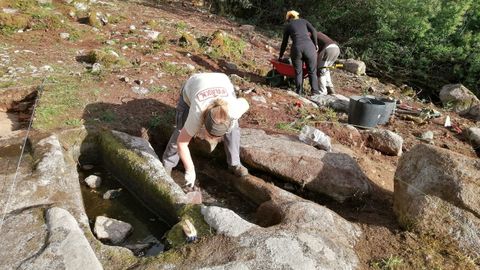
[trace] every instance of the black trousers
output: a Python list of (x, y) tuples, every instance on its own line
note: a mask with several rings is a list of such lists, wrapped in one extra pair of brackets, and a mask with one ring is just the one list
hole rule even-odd
[(308, 43), (304, 44), (299, 44), (291, 47), (291, 53), (292, 60), (295, 70), (295, 80), (296, 92), (301, 95), (303, 91), (303, 62), (305, 62), (307, 67), (308, 74), (310, 85), (312, 89), (312, 94), (319, 94), (318, 79), (316, 73), (317, 68), (316, 65), (317, 57), (317, 53), (315, 47), (313, 43)]

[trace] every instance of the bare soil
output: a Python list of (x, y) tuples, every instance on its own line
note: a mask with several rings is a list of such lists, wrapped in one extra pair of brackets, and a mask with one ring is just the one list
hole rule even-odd
[[(97, 10), (117, 16), (121, 18), (118, 23), (106, 25), (93, 32), (92, 27), (71, 19), (67, 22), (83, 33), (78, 41), (63, 40), (58, 36), (63, 30), (30, 31), (2, 37), (3, 50), (12, 56), (11, 66), (36, 66), (51, 65), (56, 70), (49, 75), (80, 81), (82, 86), (81, 91), (77, 92), (79, 105), (68, 108), (68, 114), (59, 113), (56, 118), (59, 124), (52, 128), (64, 128), (69, 119), (79, 119), (81, 124), (94, 124), (127, 132), (137, 136), (144, 136), (157, 116), (173, 113), (179, 94), (179, 89), (191, 72), (182, 73), (168, 72), (162, 69), (161, 63), (174, 62), (183, 66), (187, 64), (195, 66), (195, 72), (221, 72), (238, 75), (246, 79), (236, 83), (240, 94), (250, 102), (251, 108), (240, 121), (241, 127), (263, 129), (270, 133), (298, 134), (298, 131), (282, 128), (279, 123), (292, 123), (312, 111), (315, 116), (309, 123), (321, 129), (332, 138), (332, 142), (349, 150), (367, 176), (377, 185), (377, 192), (364, 202), (339, 204), (307, 193), (298, 194), (327, 206), (347, 219), (360, 225), (365, 233), (356, 247), (363, 269), (385, 268), (392, 259), (399, 258), (402, 262), (395, 265), (398, 269), (429, 268), (456, 269), (460, 266), (466, 268), (472, 267), (456, 250), (448, 245), (442, 245), (432, 236), (424, 236), (404, 231), (399, 227), (392, 210), (393, 179), (399, 157), (386, 156), (363, 145), (362, 137), (353, 137), (341, 124), (347, 122), (347, 114), (337, 113), (333, 119), (324, 116), (332, 112), (311, 109), (296, 98), (286, 94), (287, 89), (270, 87), (265, 82), (263, 76), (271, 67), (268, 60), (278, 55), (279, 40), (264, 35), (261, 30), (244, 32), (240, 24), (212, 14), (203, 8), (194, 6), (187, 2), (129, 1), (110, 1), (114, 4), (98, 5)], [(434, 132), (434, 144), (471, 157), (476, 157), (475, 151), (462, 135), (443, 126), (443, 119), (448, 115), (460, 129), (475, 125), (473, 121), (461, 118), (454, 113), (443, 110), (430, 103), (422, 103), (416, 98), (403, 96), (401, 88), (366, 76), (358, 76), (336, 68), (332, 73), (337, 93), (347, 96), (363, 94), (370, 85), (378, 90), (373, 95), (387, 94), (417, 108), (434, 108), (442, 113), (442, 117), (434, 120), (428, 120), (421, 124), (395, 117), (384, 127), (404, 137), (404, 153), (422, 141), (417, 138), (425, 131)], [(243, 59), (232, 60), (240, 68), (231, 70), (226, 60), (212, 58), (201, 51), (180, 46), (177, 41), (182, 31), (208, 36), (217, 30), (222, 30), (245, 41), (247, 45)], [(77, 61), (77, 56), (86, 54), (90, 50), (110, 46), (135, 65), (128, 67), (109, 70), (100, 76), (83, 77), (89, 66)], [(142, 30), (148, 27), (159, 32), (169, 41), (164, 49), (151, 50), (143, 46), (150, 44)], [(37, 78), (26, 75), (18, 78), (14, 85), (0, 90), (2, 99), (14, 88), (24, 85), (40, 85), (42, 75)], [(228, 251), (229, 256), (235, 256), (226, 239), (218, 242), (199, 244), (210, 248), (221, 247)], [(21, 95), (2, 107), (5, 112), (24, 102), (27, 95)], [(166, 89), (142, 95), (132, 91), (132, 86), (140, 86), (152, 89)], [(247, 69), (242, 66), (247, 61), (255, 63), (255, 69)], [(265, 96), (267, 103), (254, 101), (253, 96)], [(47, 82), (44, 94), (48, 94), (55, 82)], [(28, 109), (13, 112), (20, 118)], [(105, 45), (108, 40), (115, 40), (114, 45)], [(196, 255), (207, 259), (208, 253)], [(49, 106), (46, 102), (41, 101), (39, 106)], [(132, 34), (131, 25), (135, 25), (136, 29)], [(158, 24), (150, 27), (154, 19)]]

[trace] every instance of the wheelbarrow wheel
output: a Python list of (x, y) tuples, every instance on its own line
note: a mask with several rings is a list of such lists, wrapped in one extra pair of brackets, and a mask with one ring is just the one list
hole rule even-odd
[(273, 87), (278, 87), (284, 84), (285, 82), (284, 76), (280, 74), (273, 69), (266, 74), (266, 83)]

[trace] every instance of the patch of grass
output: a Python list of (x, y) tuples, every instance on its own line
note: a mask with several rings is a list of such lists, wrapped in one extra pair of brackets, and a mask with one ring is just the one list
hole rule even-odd
[(200, 42), (205, 48), (205, 53), (209, 56), (214, 59), (218, 59), (223, 58), (229, 60), (235, 61), (239, 61), (242, 59), (246, 45), (246, 42), (241, 39), (233, 37), (222, 31), (215, 31), (210, 38), (204, 39)]
[(84, 32), (85, 31), (79, 31), (75, 29), (71, 29), (71, 31), (69, 31), (69, 35), (70, 33), (68, 40), (72, 42), (78, 41), (83, 36)]
[(280, 122), (275, 125), (276, 128), (280, 130), (292, 132), (293, 131), (297, 131), (297, 129), (293, 128), (291, 123)]
[(115, 121), (116, 119), (117, 118), (115, 113), (110, 110), (105, 110), (107, 111), (102, 112), (100, 118), (101, 121), (109, 123)]
[(390, 270), (399, 269), (403, 264), (403, 260), (402, 258), (397, 256), (391, 255), (390, 257), (382, 259), (378, 261), (373, 261), (370, 265), (373, 269), (382, 270)]
[(337, 114), (332, 108), (328, 107), (324, 107), (319, 110), (323, 113), (319, 116), (321, 122), (322, 121), (327, 121), (334, 122), (338, 122), (338, 116)]
[(165, 50), (168, 46), (168, 42), (167, 39), (163, 36), (158, 35), (160, 36), (155, 40), (151, 41), (150, 44), (149, 48), (145, 48), (141, 50), (144, 55), (153, 54), (159, 51)]
[(65, 122), (65, 123), (67, 126), (76, 127), (81, 126), (83, 124), (83, 120), (82, 119), (74, 118), (72, 119), (67, 119)]
[(0, 13), (0, 30), (1, 34), (5, 35), (9, 35), (14, 33), (15, 32), (20, 29), (25, 29), (28, 25), (31, 19), (31, 17), (27, 15), (23, 14), (12, 14)]
[(165, 86), (153, 86), (151, 87), (150, 88), (150, 93), (165, 93), (170, 91), (172, 90)]
[(171, 75), (178, 76), (184, 76), (189, 74), (190, 72), (191, 71), (187, 68), (183, 66), (170, 62), (162, 62), (161, 64), (162, 70)]
[(183, 31), (187, 29), (188, 28), (188, 24), (186, 22), (182, 21), (179, 21), (175, 23), (174, 27), (178, 30)]
[(33, 9), (37, 7), (38, 3), (36, 0), (23, 0), (13, 1), (9, 0), (11, 1), (4, 1), (8, 4), (7, 5), (13, 8), (18, 9), (23, 11), (27, 11)]
[(67, 78), (68, 79), (63, 79), (49, 78), (47, 87), (45, 87), (38, 106), (36, 110), (34, 125), (35, 129), (46, 130), (61, 127), (68, 120), (61, 120), (71, 116), (71, 112), (83, 106), (83, 104), (79, 98), (79, 94), (82, 88), (78, 81)]
[(5, 82), (0, 82), (0, 88), (7, 88), (13, 86), (15, 83), (12, 81), (7, 81)]
[(31, 26), (32, 30), (56, 29), (60, 29), (65, 26), (64, 21), (67, 21), (66, 20), (63, 16), (58, 14), (54, 14), (51, 10), (40, 9), (36, 9), (30, 14), (32, 19)]

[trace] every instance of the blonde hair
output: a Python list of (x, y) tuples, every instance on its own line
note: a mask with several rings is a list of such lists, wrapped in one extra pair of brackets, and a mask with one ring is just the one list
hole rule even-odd
[(288, 21), (288, 20), (293, 19), (297, 19), (299, 18), (299, 14), (298, 12), (294, 10), (291, 10), (287, 12), (286, 15), (285, 19)]
[[(205, 124), (206, 116), (210, 113), (211, 116), (214, 121), (219, 124), (224, 124), (224, 123), (229, 125), (230, 119), (228, 112), (228, 104), (225, 100), (221, 99), (215, 99), (206, 109), (203, 113), (202, 118), (203, 123), (201, 124)], [(206, 134), (210, 135), (208, 132)]]

